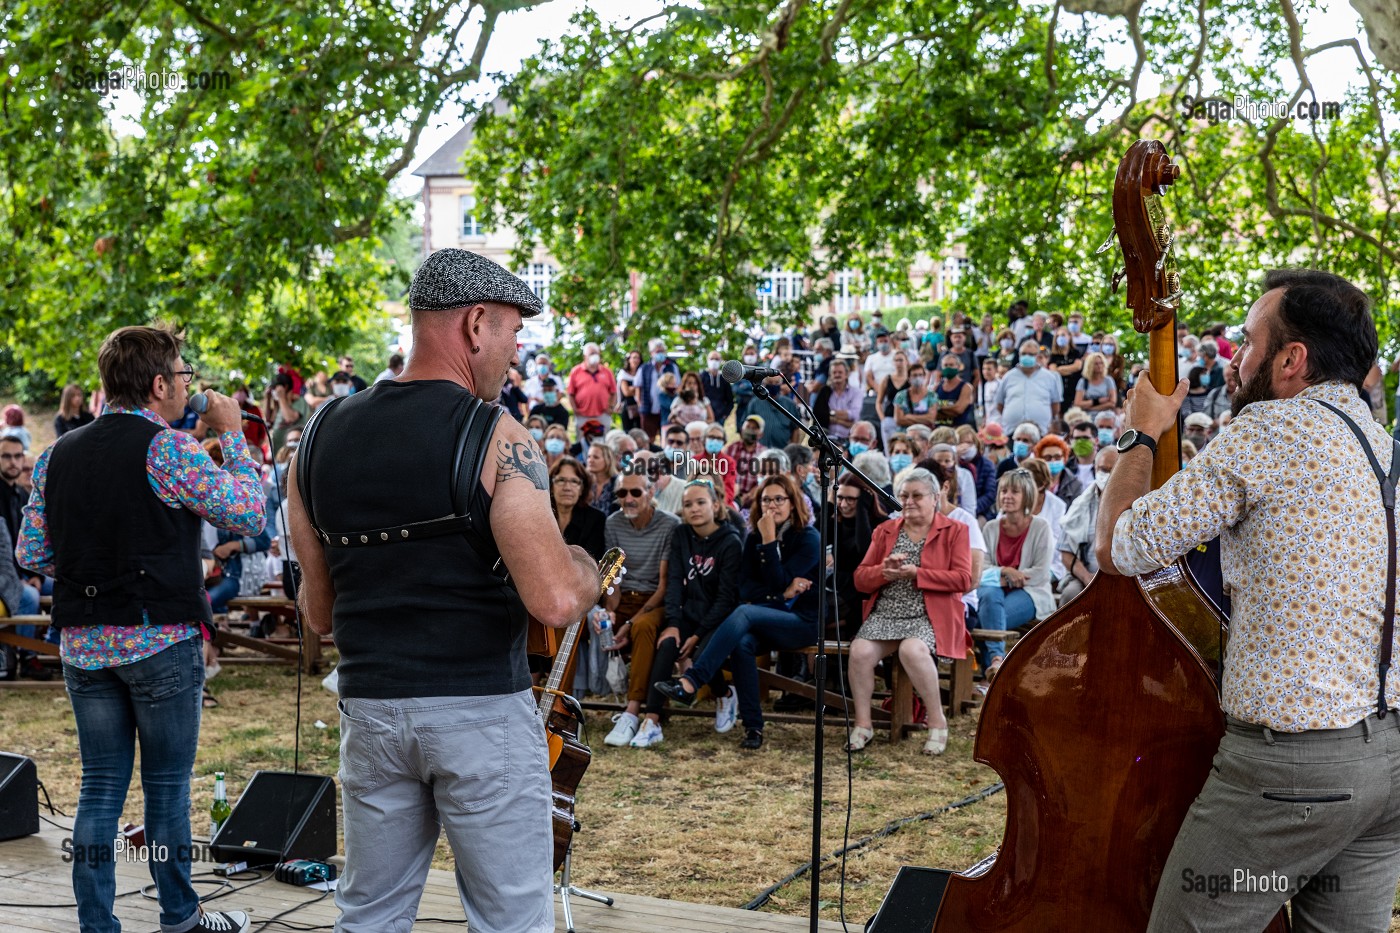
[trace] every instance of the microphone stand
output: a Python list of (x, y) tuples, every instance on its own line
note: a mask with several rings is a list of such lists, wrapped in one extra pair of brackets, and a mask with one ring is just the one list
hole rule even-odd
[[(828, 607), (825, 559), (829, 536), (827, 512), (834, 469), (838, 464), (863, 482), (875, 496), (883, 499), (893, 512), (901, 509), (898, 501), (853, 465), (842, 450), (818, 421), (810, 405), (798, 393), (786, 375), (779, 374), (811, 420), (810, 426), (775, 402), (775, 406), (798, 428), (808, 436), (808, 444), (816, 453), (820, 482), (818, 525), (820, 542), (818, 575), (820, 579), (818, 598), (816, 645), (813, 667), (815, 694), (814, 774), (812, 812), (811, 859), (811, 879), (809, 899), (809, 933), (818, 933), (819, 921), (818, 906), (822, 850), (821, 835), (823, 793), (824, 724), (826, 668), (825, 633)], [(760, 381), (753, 383), (754, 396), (770, 400), (772, 392)]]

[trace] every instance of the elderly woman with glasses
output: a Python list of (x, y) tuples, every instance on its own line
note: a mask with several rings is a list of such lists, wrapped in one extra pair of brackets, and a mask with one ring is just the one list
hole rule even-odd
[(851, 752), (863, 749), (873, 737), (871, 710), (875, 666), (881, 659), (895, 652), (928, 711), (929, 736), (922, 751), (938, 756), (946, 749), (948, 729), (940, 695), (936, 656), (965, 657), (972, 643), (964, 623), (963, 594), (972, 586), (969, 527), (940, 513), (942, 490), (933, 473), (918, 467), (901, 476), (896, 493), (903, 507), (900, 516), (875, 528), (869, 550), (854, 575), (856, 588), (870, 594), (865, 603), (865, 620), (850, 647), (849, 670), (856, 718), (847, 747)]
[(821, 556), (818, 530), (810, 525), (807, 503), (791, 476), (781, 473), (765, 476), (757, 488), (754, 508), (750, 515), (751, 532), (745, 542), (740, 580), (740, 605), (723, 621), (689, 670), (678, 678), (655, 683), (656, 689), (686, 707), (694, 704), (699, 687), (709, 682), (727, 661), (732, 674), (746, 735), (740, 747), (754, 750), (762, 746), (764, 726), (755, 657), (759, 651), (792, 650), (815, 644), (817, 628), (817, 597)]
[[(979, 627), (987, 630), (1004, 631), (1047, 616), (1054, 611), (1055, 603), (1050, 581), (1051, 564), (1054, 559), (1054, 542), (1049, 523), (1034, 513), (1038, 496), (1036, 484), (1029, 470), (1017, 468), (1000, 477), (997, 494), (1001, 514), (983, 527), (988, 565), (982, 574), (978, 594)], [(985, 642), (981, 647), (981, 660), (988, 682), (995, 677), (1005, 653), (1005, 642)]]

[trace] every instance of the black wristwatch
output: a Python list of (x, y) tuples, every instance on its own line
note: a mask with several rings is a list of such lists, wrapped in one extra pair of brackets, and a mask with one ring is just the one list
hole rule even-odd
[(1154, 456), (1157, 450), (1157, 442), (1151, 437), (1135, 429), (1128, 429), (1117, 440), (1116, 447), (1120, 454), (1124, 454), (1136, 446), (1146, 446)]

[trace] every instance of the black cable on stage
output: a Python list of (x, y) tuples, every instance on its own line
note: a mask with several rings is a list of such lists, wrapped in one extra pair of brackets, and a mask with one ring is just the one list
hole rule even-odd
[[(258, 921), (256, 929), (266, 929), (269, 925), (279, 922), (282, 918), (287, 916), (294, 912), (318, 903), (327, 897), (332, 893), (329, 889), (315, 899), (295, 905), (266, 920)], [(250, 924), (250, 930), (254, 928)]]
[(47, 790), (42, 781), (36, 779), (37, 787), (43, 794), (45, 804), (50, 813), (62, 816), (66, 818), (71, 818), (70, 815), (56, 808), (52, 803)]
[[(881, 838), (885, 838), (904, 827), (978, 802), (1004, 790), (1006, 785), (999, 781), (976, 793), (950, 804), (922, 813), (890, 822), (880, 830), (827, 856), (820, 868), (824, 869), (832, 863), (827, 861), (842, 857), (844, 866), (844, 856), (849, 852), (858, 850)], [(763, 891), (755, 899), (744, 905), (742, 909), (757, 910), (765, 904), (771, 896), (783, 887), (807, 873), (813, 865), (809, 861), (781, 880)]]

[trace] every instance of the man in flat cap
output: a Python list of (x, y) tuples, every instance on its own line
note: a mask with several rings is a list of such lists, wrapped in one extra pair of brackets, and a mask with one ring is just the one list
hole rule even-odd
[[(521, 319), (541, 313), (541, 302), (520, 280), (488, 259), (455, 248), (433, 253), (413, 276), (410, 293), (414, 347), (401, 377), (321, 406), (302, 436), (289, 483), (290, 528), (301, 563), (303, 616), (317, 633), (333, 632), (340, 655), (341, 754), (347, 866), (337, 893), (337, 932), (371, 933), (412, 927), (441, 824), (454, 851), (461, 900), (473, 933), (545, 933), (553, 930), (551, 788), (544, 733), (534, 705), (525, 655), (526, 613), (554, 628), (580, 619), (599, 596), (598, 566), (581, 548), (566, 546), (552, 517), (544, 457), (524, 426), (493, 404), (515, 359)], [(390, 490), (381, 481), (386, 473), (404, 480)]]

